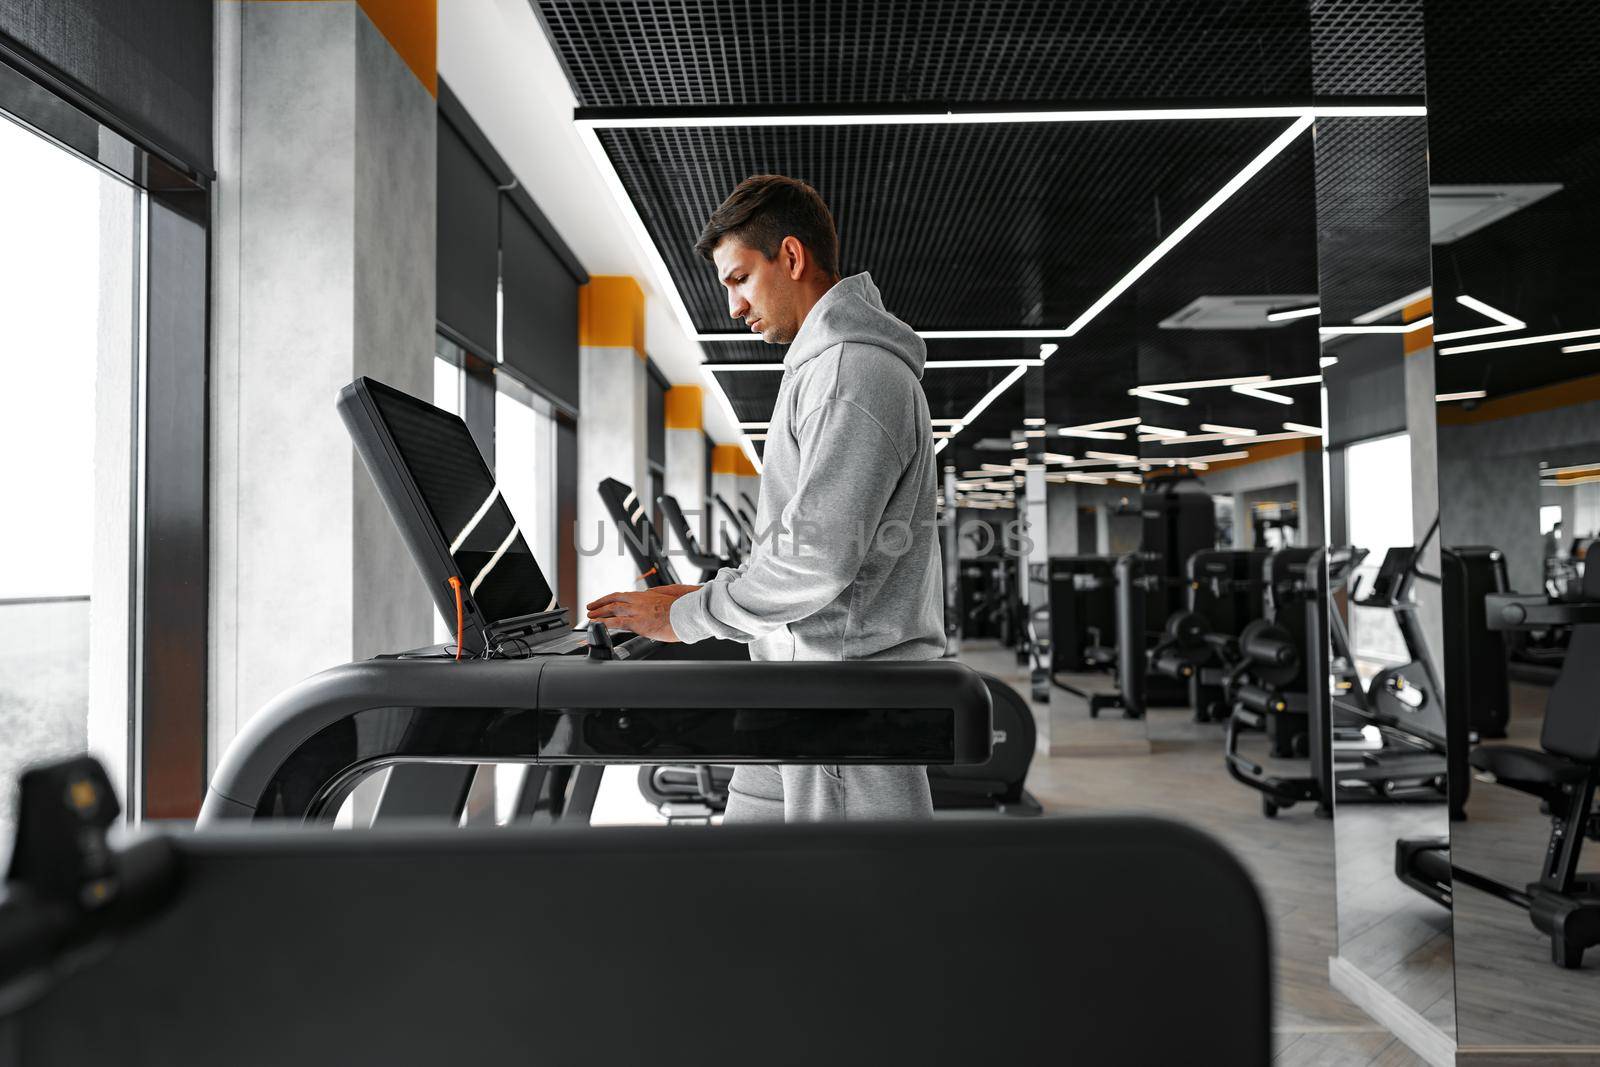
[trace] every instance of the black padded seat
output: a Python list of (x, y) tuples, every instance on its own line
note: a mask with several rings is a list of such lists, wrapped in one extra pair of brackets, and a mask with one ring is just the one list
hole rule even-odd
[(1473, 767), (1491, 773), (1496, 780), (1507, 783), (1520, 782), (1559, 786), (1581, 781), (1591, 769), (1582, 764), (1538, 750), (1511, 746), (1480, 746), (1469, 753), (1469, 760)]

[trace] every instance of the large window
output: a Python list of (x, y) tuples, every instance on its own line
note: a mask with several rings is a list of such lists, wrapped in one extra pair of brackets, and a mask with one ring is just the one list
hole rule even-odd
[(140, 277), (145, 199), (137, 188), (0, 114), (0, 316), (6, 342), (0, 352), (0, 494), (6, 517), (0, 524), (0, 784), (0, 840), (12, 833), (15, 775), (30, 762), (88, 750), (106, 765), (121, 796), (134, 796), (129, 774), (134, 683), (131, 616), (135, 585), (137, 473)]
[(495, 429), (496, 479), (526, 539), (552, 588), (557, 588), (555, 421), (544, 401), (514, 379), (501, 372), (496, 375)]
[[(1370, 590), (1388, 549), (1413, 544), (1410, 440), (1406, 433), (1350, 444), (1345, 454), (1347, 527), (1350, 544), (1369, 553), (1351, 580), (1358, 581), (1360, 597)], [(1363, 674), (1385, 665), (1407, 662), (1410, 657), (1393, 614), (1389, 610), (1352, 608), (1350, 626), (1353, 651), (1363, 663)]]

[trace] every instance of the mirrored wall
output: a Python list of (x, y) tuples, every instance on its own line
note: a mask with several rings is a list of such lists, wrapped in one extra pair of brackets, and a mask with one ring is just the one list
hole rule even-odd
[(1600, 14), (1591, 4), (1537, 3), (1516, 6), (1430, 4), (1427, 23), (1438, 429), (1438, 487), (1446, 598), (1445, 668), (1451, 731), (1474, 780), (1449, 842), (1459, 1041), (1462, 1053), (1484, 1048), (1600, 1054), (1600, 946), (1600, 903), (1580, 872), (1600, 869), (1600, 822), (1592, 812), (1593, 781), (1600, 758), (1600, 655), (1584, 605), (1600, 596), (1585, 559), (1600, 530), (1600, 135), (1600, 104), (1593, 90), (1599, 70)]

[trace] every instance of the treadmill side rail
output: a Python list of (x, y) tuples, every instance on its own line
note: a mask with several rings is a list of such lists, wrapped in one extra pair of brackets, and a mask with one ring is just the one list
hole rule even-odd
[(226, 752), (210, 784), (197, 826), (238, 818), (331, 819), (351, 790), (373, 771), (399, 763), (793, 763), (936, 765), (982, 763), (992, 747), (991, 703), (987, 687), (974, 671), (953, 661), (817, 663), (598, 661), (572, 656), (506, 660), (369, 660), (327, 670), (284, 692), (253, 717)]

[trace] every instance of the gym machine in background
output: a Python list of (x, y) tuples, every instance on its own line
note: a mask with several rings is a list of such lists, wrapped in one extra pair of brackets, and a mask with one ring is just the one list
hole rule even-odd
[[(1230, 689), (1233, 711), (1225, 752), (1226, 765), (1234, 778), (1263, 794), (1263, 811), (1270, 816), (1298, 802), (1313, 802), (1324, 815), (1334, 802), (1447, 802), (1452, 819), (1461, 819), (1470, 783), (1466, 751), (1483, 736), (1504, 735), (1508, 702), (1505, 644), (1484, 625), (1483, 596), (1505, 592), (1505, 566), (1499, 551), (1486, 548), (1443, 549), (1443, 576), (1426, 575), (1417, 564), (1421, 550), (1406, 546), (1389, 549), (1372, 587), (1362, 596), (1358, 581), (1348, 591), (1349, 602), (1360, 609), (1392, 612), (1406, 649), (1407, 661), (1377, 670), (1364, 684), (1333, 592), (1342, 592), (1366, 552), (1354, 549), (1313, 550), (1289, 549), (1273, 553), (1267, 570), (1273, 620), (1300, 626), (1285, 625), (1271, 642), (1241, 643)], [(1416, 618), (1413, 588), (1418, 580), (1441, 583), (1452, 674), (1449, 689), (1440, 687), (1440, 671)], [(1240, 735), (1249, 728), (1267, 731), (1274, 758), (1311, 758), (1307, 774), (1274, 773), (1240, 754)], [(1290, 664), (1313, 664), (1323, 648), (1328, 650), (1327, 671), (1289, 671)], [(1437, 522), (1423, 540), (1423, 547), (1437, 534)]]
[[(1087, 701), (1092, 718), (1105, 708), (1120, 708), (1126, 718), (1142, 718), (1149, 706), (1182, 706), (1189, 700), (1189, 681), (1194, 669), (1185, 663), (1168, 663), (1177, 676), (1154, 672), (1150, 653), (1165, 640), (1165, 621), (1186, 609), (1189, 585), (1185, 567), (1193, 553), (1212, 547), (1214, 514), (1212, 502), (1194, 478), (1163, 478), (1139, 494), (1143, 530), (1141, 551), (1122, 555), (1111, 568), (1114, 597), (1117, 692), (1092, 692), (1058, 679), (1054, 683)], [(1156, 619), (1159, 627), (1152, 631), (1150, 623)], [(1104, 653), (1089, 653), (1098, 660)]]
[[(1570, 648), (1547, 700), (1538, 749), (1505, 745), (1483, 745), (1471, 749), (1466, 760), (1485, 781), (1529, 794), (1550, 814), (1550, 836), (1538, 879), (1518, 888), (1452, 863), (1450, 843), (1445, 838), (1396, 841), (1395, 874), (1405, 883), (1445, 907), (1453, 906), (1456, 884), (1469, 886), (1526, 911), (1534, 927), (1550, 939), (1552, 962), (1563, 968), (1579, 968), (1586, 949), (1600, 943), (1600, 874), (1579, 872), (1584, 838), (1600, 839), (1600, 817), (1592, 809), (1600, 774), (1600, 734), (1595, 715), (1596, 694), (1600, 689), (1600, 567), (1585, 572), (1579, 599), (1492, 592), (1484, 594), (1481, 610), (1474, 609), (1472, 623), (1494, 633), (1558, 626), (1571, 628)], [(1466, 711), (1449, 716), (1453, 747), (1464, 747), (1471, 722)], [(1474, 595), (1483, 586), (1468, 585)]]

